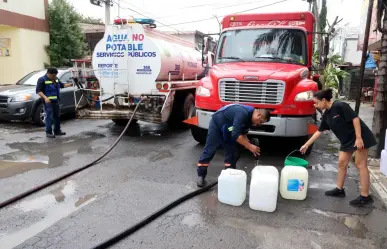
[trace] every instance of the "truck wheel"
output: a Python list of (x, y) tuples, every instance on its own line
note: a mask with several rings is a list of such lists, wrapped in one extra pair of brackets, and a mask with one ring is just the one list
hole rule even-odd
[[(117, 125), (122, 126), (126, 126), (129, 120), (130, 119), (112, 119), (113, 122)], [(130, 125), (131, 126), (137, 123), (138, 120), (136, 119), (132, 119), (132, 121)]]
[(192, 117), (193, 110), (195, 106), (195, 100), (193, 94), (191, 93), (184, 95), (184, 93), (176, 93), (175, 99), (171, 114), (168, 120), (168, 124), (169, 128), (173, 129), (177, 129), (182, 128), (187, 129), (190, 127), (189, 126), (181, 122), (183, 121), (191, 117)]
[[(183, 121), (192, 117), (196, 115), (195, 106), (195, 99), (193, 94), (191, 93), (189, 93), (186, 97), (184, 101), (183, 110)], [(186, 127), (186, 129), (190, 128), (190, 125), (183, 123), (185, 129)]]
[(39, 126), (45, 126), (46, 116), (46, 115), (43, 104), (42, 103), (38, 105), (33, 115), (32, 119), (33, 123)]
[(191, 129), (191, 133), (193, 137), (197, 142), (201, 144), (205, 144), (206, 142), (207, 135), (208, 131), (206, 129), (200, 128), (196, 126), (192, 126)]

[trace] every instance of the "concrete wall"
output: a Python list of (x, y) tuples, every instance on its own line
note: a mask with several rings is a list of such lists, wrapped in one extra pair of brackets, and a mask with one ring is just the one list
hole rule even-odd
[(45, 19), (45, 9), (44, 0), (8, 0), (7, 2), (3, 2), (3, 0), (0, 0), (0, 9), (23, 15), (29, 16), (41, 19)]
[(10, 56), (0, 56), (0, 84), (13, 84), (30, 72), (36, 70), (44, 68), (44, 63), (48, 63), (49, 59), (45, 51), (44, 47), (49, 44), (49, 36), (48, 19), (46, 13), (48, 5), (48, 0), (9, 0), (6, 2), (0, 0), (0, 38), (10, 39)]
[(11, 42), (10, 47), (10, 56), (0, 56), (0, 84), (13, 84), (26, 74), (32, 71), (44, 68), (44, 62), (48, 63), (49, 59), (44, 49), (44, 46), (49, 44), (49, 34), (45, 32), (23, 29), (7, 26), (0, 26), (0, 38), (10, 38)]

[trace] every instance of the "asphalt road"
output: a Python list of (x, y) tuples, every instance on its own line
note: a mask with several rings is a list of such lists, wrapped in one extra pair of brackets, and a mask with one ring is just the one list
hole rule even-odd
[[(131, 128), (112, 152), (98, 164), (59, 183), (12, 205), (0, 211), (0, 249), (62, 248), (71, 249), (91, 247), (123, 230), (179, 197), (196, 189), (196, 162), (202, 149), (192, 138), (189, 131), (170, 131), (167, 127), (142, 123)], [(276, 212), (270, 213), (253, 211), (248, 206), (248, 198), (241, 207), (228, 206), (218, 202), (216, 188), (184, 203), (161, 217), (131, 236), (123, 240), (112, 248), (201, 248), (289, 249), (362, 248), (387, 248), (387, 212), (376, 199), (373, 208), (353, 208), (347, 203), (359, 194), (358, 181), (353, 165), (346, 183), (347, 198), (341, 199), (324, 197), (324, 191), (335, 186), (338, 143), (327, 133), (316, 145), (314, 151), (307, 159), (311, 164), (308, 197), (305, 201), (290, 201), (279, 198)], [(68, 133), (65, 137), (48, 140), (44, 137), (43, 129), (26, 124), (12, 123), (0, 123), (0, 202), (47, 181), (70, 171), (94, 159), (108, 148), (118, 136), (123, 128), (109, 121), (65, 120), (62, 128)], [(259, 164), (277, 166), (280, 170), (287, 152), (292, 149), (292, 145), (283, 140), (270, 139), (261, 141), (262, 155)], [(216, 179), (223, 165), (223, 152), (220, 150), (209, 170), (209, 180)], [(250, 175), (253, 165), (253, 158), (246, 151), (237, 165)]]

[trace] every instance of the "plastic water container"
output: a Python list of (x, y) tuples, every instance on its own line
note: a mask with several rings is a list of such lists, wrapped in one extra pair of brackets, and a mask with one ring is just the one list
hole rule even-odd
[(249, 205), (251, 209), (261, 211), (270, 212), (274, 212), (276, 208), (277, 202), (278, 193), (279, 177), (279, 172), (275, 167), (271, 166), (256, 166), (252, 171), (250, 187), (249, 198)]
[(242, 205), (246, 198), (247, 175), (243, 170), (231, 169), (226, 169), (228, 170), (223, 170), (218, 178), (218, 200), (222, 203), (234, 206), (238, 206)]
[(384, 151), (383, 149), (381, 153), (380, 166), (380, 172), (386, 176), (387, 176), (387, 153), (386, 148)]
[(285, 199), (298, 200), (303, 200), (307, 197), (308, 179), (308, 172), (306, 168), (297, 166), (287, 166), (282, 169), (281, 173), (280, 184), (280, 192), (281, 196)]

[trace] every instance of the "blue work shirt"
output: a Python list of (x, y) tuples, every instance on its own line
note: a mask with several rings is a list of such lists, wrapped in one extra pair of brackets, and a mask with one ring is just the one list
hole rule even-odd
[(249, 130), (252, 125), (251, 121), (253, 113), (255, 108), (250, 106), (237, 104), (231, 104), (226, 106), (225, 106), (218, 110), (212, 117), (216, 126), (222, 130), (224, 138), (226, 142), (235, 142), (241, 134), (242, 135), (247, 134)]
[[(43, 75), (45, 76), (40, 77), (37, 82), (36, 89), (36, 91), (37, 95), (40, 91), (41, 92), (47, 96), (46, 93), (46, 86), (45, 81), (52, 81), (46, 76), (48, 75)], [(60, 99), (60, 88), (64, 88), (65, 87), (63, 83), (57, 78), (53, 81), (53, 84), (57, 91), (57, 96), (59, 101)], [(58, 81), (57, 83), (55, 82)]]

